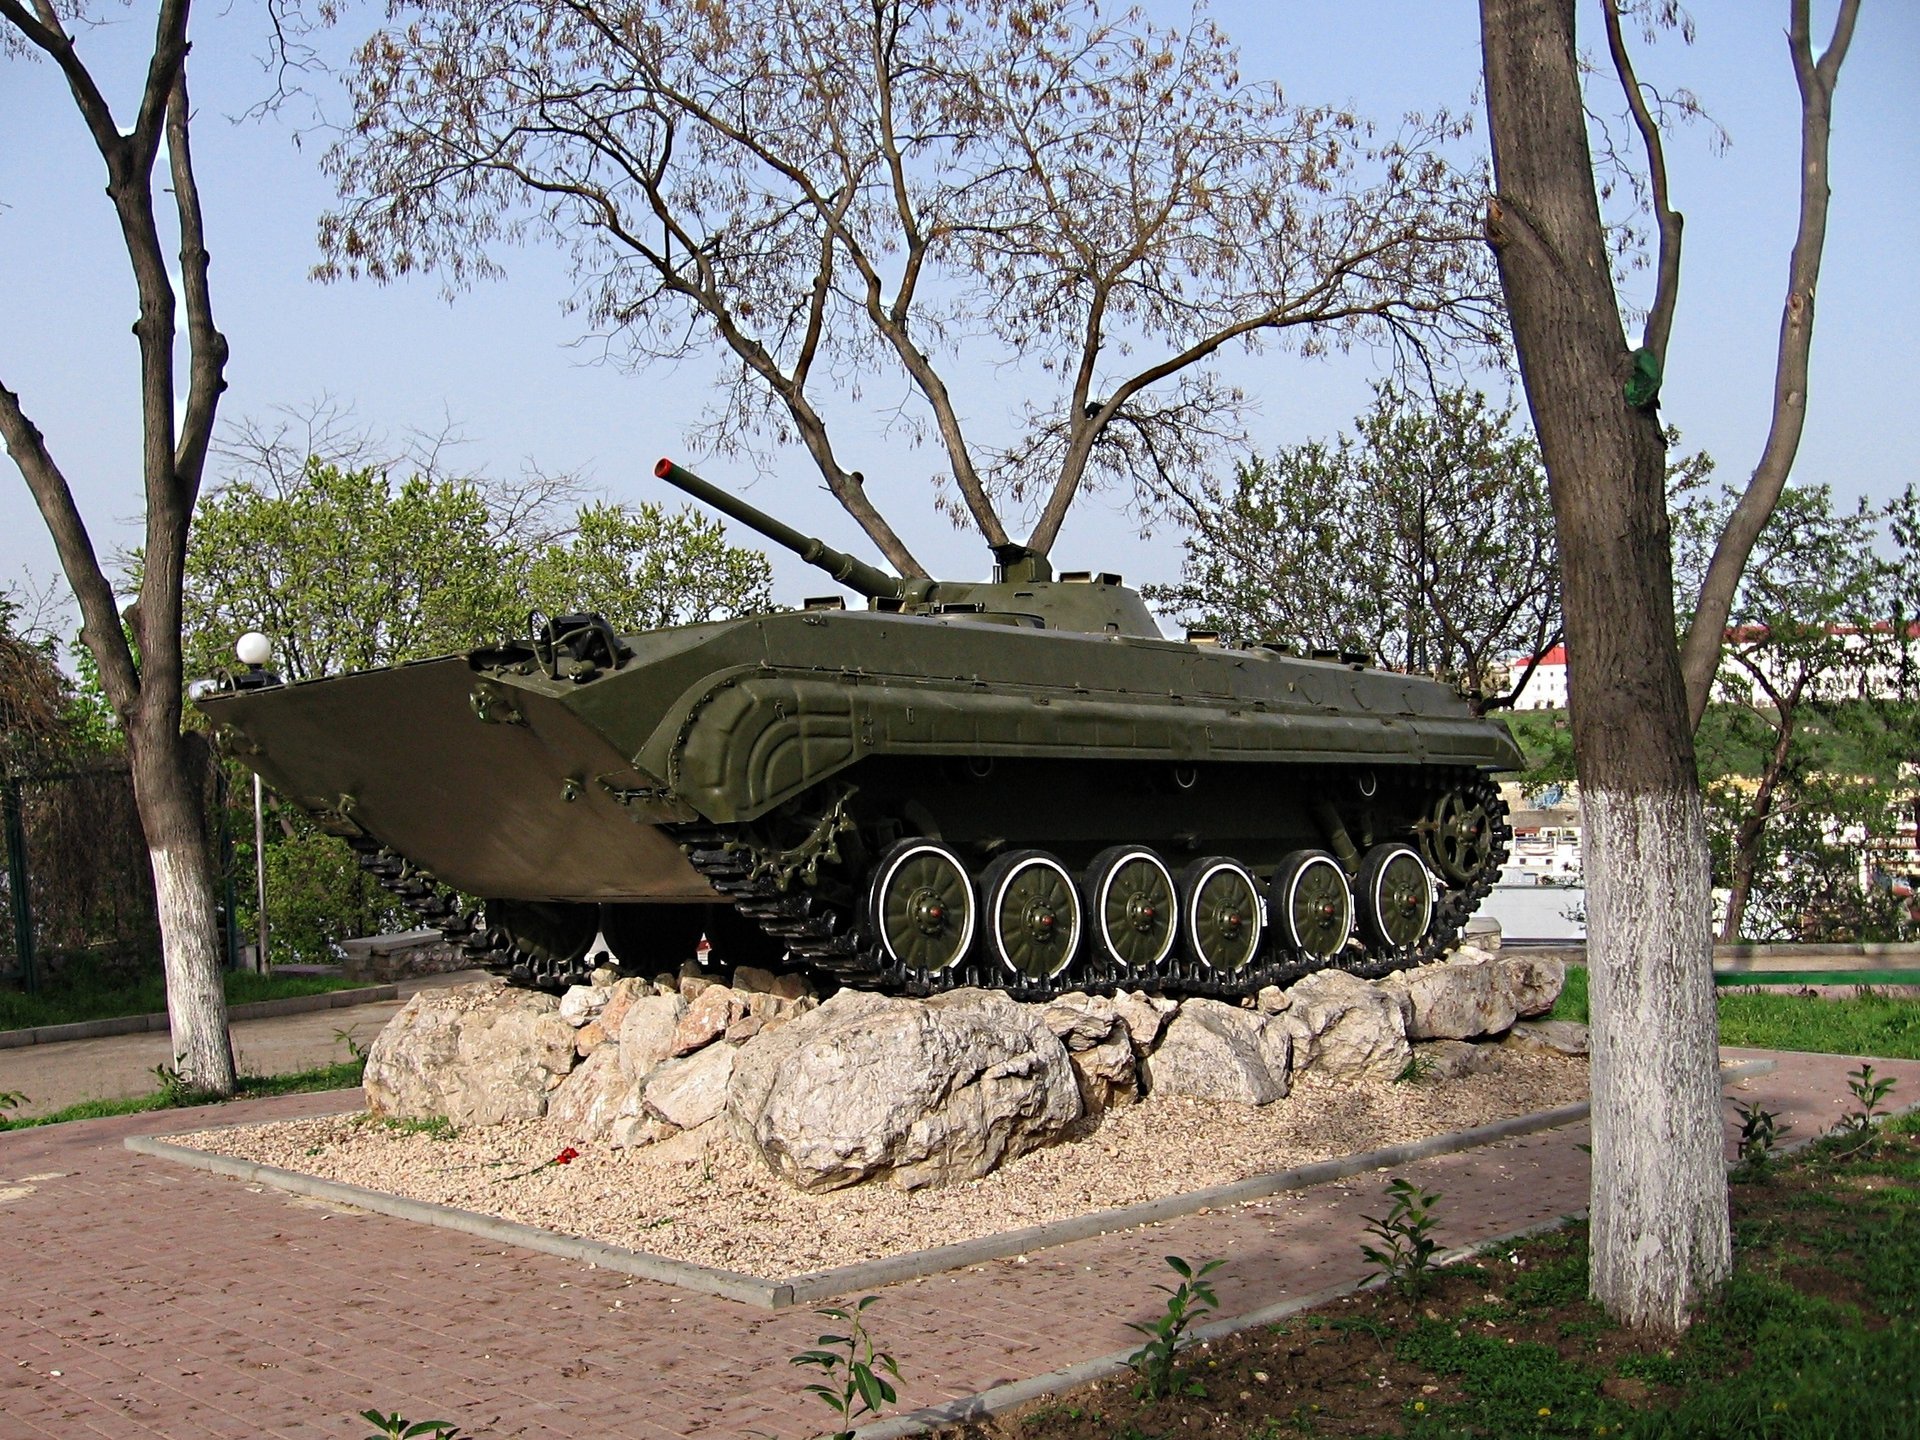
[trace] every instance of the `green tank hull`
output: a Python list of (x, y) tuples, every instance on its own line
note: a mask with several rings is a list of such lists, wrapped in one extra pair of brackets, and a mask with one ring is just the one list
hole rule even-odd
[[(593, 616), (563, 617), (529, 640), (375, 672), (230, 690), (199, 701), (227, 747), (358, 851), (375, 874), (480, 956), (525, 982), (553, 986), (580, 978), (596, 933), (623, 962), (650, 972), (675, 963), (703, 929), (759, 964), (784, 956), (847, 983), (920, 991), (981, 982), (1032, 996), (1085, 985), (1135, 984), (1232, 995), (1330, 963), (1369, 973), (1428, 957), (1450, 942), (1499, 869), (1508, 836), (1490, 774), (1522, 763), (1504, 728), (1476, 716), (1450, 687), (1357, 662), (1160, 639), (1138, 595), (1104, 575), (1051, 580), (1040, 557), (1017, 554), (991, 585), (888, 581), (868, 612), (826, 607), (617, 637)], [(478, 915), (447, 888), (487, 902)]]

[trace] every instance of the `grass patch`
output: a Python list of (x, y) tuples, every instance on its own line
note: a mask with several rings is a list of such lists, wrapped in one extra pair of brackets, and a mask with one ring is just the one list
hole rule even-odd
[[(85, 1101), (39, 1117), (10, 1119), (0, 1114), (0, 1130), (4, 1130), (142, 1113), (207, 1103), (201, 1096), (164, 1082), (151, 1093), (135, 1097)], [(362, 1081), (365, 1059), (355, 1059), (279, 1075), (239, 1077), (233, 1100), (248, 1099), (357, 1087)]]
[[(1920, 1002), (1869, 994), (1858, 998), (1825, 1000), (1786, 994), (1722, 994), (1718, 998), (1721, 1043), (1730, 1046), (1920, 1060)], [(1568, 966), (1565, 986), (1550, 1018), (1586, 1023), (1589, 1019), (1588, 971), (1584, 966)]]
[(1123, 1378), (1083, 1387), (1021, 1414), (938, 1432), (948, 1440), (1114, 1440), (1126, 1437), (1402, 1436), (1425, 1440), (1603, 1437), (1607, 1440), (1911, 1440), (1920, 1433), (1920, 1193), (1920, 1113), (1886, 1122), (1870, 1152), (1851, 1150), (1852, 1137), (1830, 1137), (1731, 1189), (1737, 1243), (1733, 1278), (1677, 1342), (1646, 1339), (1620, 1328), (1586, 1299), (1588, 1237), (1583, 1224), (1484, 1252), (1476, 1261), (1447, 1268), (1418, 1302), (1385, 1290), (1356, 1294), (1279, 1326), (1259, 1327), (1182, 1352), (1180, 1381), (1168, 1399), (1141, 1400)]
[[(47, 985), (31, 996), (10, 987), (0, 987), (0, 1031), (165, 1012), (166, 1006), (164, 978), (157, 974), (135, 980), (106, 984), (91, 976), (79, 976), (68, 982)], [(234, 1005), (326, 993), (364, 984), (336, 976), (294, 975), (260, 975), (249, 972), (227, 972), (224, 977), (228, 1005)]]
[(1855, 999), (1825, 1000), (1787, 995), (1743, 994), (1720, 996), (1719, 1005), (1722, 1044), (1762, 1048), (1920, 1060), (1920, 1003), (1871, 995)]

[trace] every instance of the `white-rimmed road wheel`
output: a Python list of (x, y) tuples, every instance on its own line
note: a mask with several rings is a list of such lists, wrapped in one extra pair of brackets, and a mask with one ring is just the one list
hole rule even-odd
[(1083, 927), (1082, 905), (1074, 879), (1054, 856), (1038, 850), (1019, 850), (1000, 855), (983, 873), (980, 884), (980, 906), (989, 951), (1006, 971), (1039, 982), (1064, 971), (1079, 949)]
[(972, 883), (962, 860), (946, 845), (929, 839), (913, 838), (900, 841), (885, 854), (876, 870), (871, 892), (871, 923), (886, 960), (907, 969), (932, 974), (946, 971), (964, 959), (971, 947), (976, 926), (976, 909)]
[(1216, 856), (1196, 860), (1183, 871), (1178, 885), (1181, 899), (1180, 924), (1188, 957), (1214, 973), (1231, 975), (1250, 965), (1259, 953), (1265, 926), (1264, 910), (1257, 881), (1243, 866), (1229, 858)]
[(1345, 875), (1332, 855), (1322, 850), (1309, 849), (1290, 852), (1277, 867), (1268, 885), (1270, 909), (1282, 944), (1305, 959), (1322, 963), (1331, 962), (1346, 946), (1353, 930), (1353, 896)]
[(1121, 845), (1109, 848), (1096, 856), (1088, 869), (1085, 886), (1094, 943), (1104, 957), (1134, 976), (1143, 977), (1155, 971), (1172, 951), (1178, 928), (1178, 898), (1174, 876), (1160, 856), (1146, 847)]
[(1370, 943), (1400, 954), (1412, 950), (1425, 937), (1432, 920), (1435, 898), (1432, 876), (1415, 850), (1403, 844), (1380, 844), (1367, 851), (1355, 889), (1362, 932)]

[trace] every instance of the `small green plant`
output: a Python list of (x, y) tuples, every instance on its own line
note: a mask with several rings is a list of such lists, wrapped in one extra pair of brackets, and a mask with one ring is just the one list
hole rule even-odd
[[(1156, 1286), (1169, 1296), (1163, 1314), (1151, 1323), (1129, 1322), (1129, 1327), (1147, 1337), (1145, 1345), (1128, 1357), (1128, 1363), (1139, 1378), (1135, 1388), (1137, 1398), (1162, 1400), (1175, 1392), (1177, 1379), (1176, 1356), (1183, 1347), (1184, 1334), (1198, 1318), (1217, 1309), (1218, 1298), (1206, 1278), (1225, 1263), (1221, 1259), (1209, 1260), (1197, 1268), (1179, 1256), (1165, 1256), (1165, 1263), (1181, 1278), (1178, 1286)], [(1188, 1393), (1204, 1393), (1196, 1380), (1183, 1387)]]
[(367, 1046), (360, 1041), (355, 1030), (348, 1028), (336, 1028), (333, 1032), (335, 1040), (347, 1048), (351, 1061), (365, 1063), (368, 1053)]
[(1416, 1049), (1411, 1054), (1405, 1066), (1393, 1079), (1396, 1084), (1405, 1083), (1409, 1084), (1424, 1083), (1433, 1077), (1434, 1069), (1431, 1059)]
[(185, 1080), (174, 1067), (163, 1063), (152, 1068), (156, 1084), (156, 1094), (161, 1108), (185, 1107), (204, 1103), (213, 1097), (198, 1087)]
[(1764, 1176), (1778, 1155), (1780, 1139), (1792, 1128), (1780, 1122), (1777, 1114), (1756, 1104), (1751, 1105), (1737, 1100), (1732, 1103), (1740, 1120), (1740, 1132), (1737, 1151), (1739, 1170), (1749, 1177), (1758, 1178)]
[(10, 1122), (5, 1112), (16, 1108), (28, 1102), (29, 1097), (19, 1091), (0, 1091), (0, 1131), (9, 1128)]
[(1425, 1292), (1435, 1270), (1433, 1259), (1438, 1247), (1431, 1233), (1435, 1224), (1432, 1210), (1439, 1198), (1437, 1193), (1427, 1192), (1402, 1177), (1394, 1177), (1386, 1188), (1391, 1205), (1386, 1217), (1362, 1216), (1368, 1222), (1367, 1231), (1381, 1243), (1362, 1246), (1362, 1256), (1374, 1266), (1367, 1276), (1379, 1275), (1409, 1300), (1416, 1300)]
[(457, 1131), (450, 1119), (444, 1116), (434, 1116), (425, 1118), (382, 1117), (381, 1124), (390, 1131), (403, 1135), (422, 1134), (439, 1141), (450, 1141), (456, 1138)]
[(463, 1440), (458, 1428), (450, 1422), (435, 1420), (409, 1422), (397, 1413), (383, 1415), (377, 1408), (360, 1412), (360, 1416), (375, 1428), (366, 1440)]
[(896, 1402), (896, 1391), (886, 1377), (902, 1378), (892, 1355), (876, 1350), (861, 1316), (880, 1297), (871, 1294), (860, 1299), (851, 1309), (827, 1307), (815, 1313), (842, 1324), (848, 1333), (822, 1335), (816, 1340), (816, 1348), (791, 1357), (791, 1365), (820, 1369), (825, 1381), (804, 1387), (840, 1416), (842, 1427), (832, 1440), (851, 1440), (854, 1420), (879, 1415), (884, 1406)]
[(1856, 1102), (1856, 1109), (1843, 1117), (1839, 1129), (1840, 1134), (1854, 1137), (1854, 1143), (1845, 1147), (1841, 1153), (1848, 1156), (1871, 1152), (1875, 1141), (1875, 1126), (1882, 1117), (1885, 1098), (1895, 1088), (1896, 1080), (1891, 1077), (1877, 1077), (1870, 1063), (1863, 1062), (1858, 1071), (1849, 1073), (1848, 1087)]

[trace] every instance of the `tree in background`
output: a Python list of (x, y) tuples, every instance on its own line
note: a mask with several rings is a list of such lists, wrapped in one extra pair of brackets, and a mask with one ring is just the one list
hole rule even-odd
[[(1717, 858), (1716, 879), (1730, 891), (1720, 938), (1801, 939), (1808, 926), (1830, 933), (1863, 913), (1859, 878), (1873, 841), (1886, 839), (1905, 727), (1883, 693), (1896, 679), (1906, 640), (1895, 629), (1894, 598), (1898, 567), (1880, 554), (1885, 518), (1862, 501), (1853, 511), (1836, 510), (1829, 486), (1785, 487), (1733, 599), (1715, 696), (1699, 735), (1700, 763)], [(1726, 491), (1681, 513), (1676, 538), (1676, 570), (1681, 595), (1696, 594), (1714, 544), (1740, 497)], [(1806, 909), (1796, 870), (1836, 871), (1851, 856), (1852, 887), (1822, 881), (1823, 890), (1852, 889), (1827, 915)], [(1757, 928), (1746, 925), (1750, 898), (1762, 907)], [(1834, 864), (1816, 863), (1815, 857), (1831, 853)]]
[(573, 534), (533, 552), (525, 577), (526, 595), (533, 607), (550, 614), (591, 611), (602, 613), (618, 631), (637, 631), (689, 623), (728, 619), (772, 608), (770, 566), (763, 552), (728, 545), (723, 523), (686, 505), (672, 512), (649, 502), (633, 508), (598, 503), (579, 510)]
[(1559, 642), (1559, 572), (1546, 480), (1533, 439), (1516, 420), (1514, 406), (1497, 407), (1478, 391), (1448, 387), (1425, 399), (1390, 383), (1377, 386), (1374, 404), (1355, 421), (1355, 436), (1298, 445), (1236, 467), (1231, 484), (1175, 485), (1180, 518), (1190, 526), (1181, 582), (1147, 590), (1153, 604), (1178, 608), (1188, 622), (1251, 639), (1274, 639), (1309, 648), (1365, 648), (1394, 668), (1434, 674), (1463, 686), (1482, 709), (1509, 705), (1533, 667), (1508, 676), (1507, 665), (1516, 656), (1536, 657)]
[(519, 575), (494, 542), (492, 516), (484, 499), (471, 485), (416, 476), (396, 484), (372, 469), (345, 470), (316, 460), (295, 483), (270, 492), (241, 479), (213, 493), (202, 505), (187, 555), (184, 612), (189, 659), (200, 676), (231, 668), (233, 640), (246, 629), (259, 629), (274, 641), (276, 669), (288, 680), (304, 680), (460, 650), (523, 628)]
[[(1915, 783), (1902, 772), (1920, 758), (1914, 691), (1903, 674), (1911, 658), (1898, 596), (1901, 573), (1920, 559), (1906, 544), (1886, 558), (1887, 514), (1862, 504), (1838, 512), (1829, 486), (1787, 486), (1734, 596), (1715, 694), (1696, 737), (1717, 881), (1729, 894), (1719, 939), (1885, 941), (1905, 930), (1899, 904), (1871, 884)], [(1682, 595), (1695, 594), (1715, 541), (1739, 495), (1727, 492), (1679, 515), (1675, 574)]]
[[(433, 270), (459, 286), (496, 273), (505, 246), (543, 240), (573, 255), (585, 318), (633, 363), (672, 362), (707, 344), (731, 361), (719, 397), (694, 436), (726, 452), (798, 440), (838, 499), (900, 574), (926, 573), (883, 514), (830, 407), (878, 391), (895, 420), (885, 437), (936, 444), (933, 478), (946, 509), (998, 547), (1010, 542), (1005, 512), (1034, 516), (1028, 546), (1048, 552), (1077, 493), (1109, 484), (1153, 506), (1167, 474), (1202, 472), (1217, 449), (1243, 444), (1244, 397), (1212, 365), (1222, 350), (1273, 345), (1311, 354), (1367, 342), (1405, 350), (1489, 340), (1496, 324), (1473, 177), (1455, 172), (1441, 152), (1461, 129), (1451, 116), (1411, 117), (1390, 137), (1343, 109), (1289, 104), (1275, 85), (1243, 82), (1229, 40), (1199, 11), (1182, 32), (1157, 27), (1131, 9), (1109, 20), (1087, 0), (874, 0), (747, 0), (723, 5), (651, 0), (398, 0), (348, 77), (355, 114), (327, 159), (341, 202), (321, 223), (326, 275), (389, 278)], [(956, 388), (965, 373), (1012, 366), (1034, 396), (1023, 415), (982, 421)]]
[[(138, 349), (146, 560), (138, 598), (126, 626), (69, 484), (18, 394), (0, 382), (0, 434), (44, 518), (84, 621), (82, 634), (126, 738), (135, 794), (151, 862), (160, 924), (174, 1068), (184, 1086), (209, 1095), (228, 1096), (236, 1081), (221, 974), (223, 961), (201, 790), (202, 768), (182, 734), (181, 585), (189, 525), (199, 491), (229, 350), (214, 322), (200, 195), (192, 158), (187, 73), (189, 0), (159, 0), (152, 51), (129, 122), (117, 115), (71, 34), (102, 22), (85, 1), (0, 0), (0, 55), (48, 60), (56, 69), (104, 163), (108, 197), (127, 252), (139, 307), (133, 329)], [(162, 154), (180, 280), (171, 281), (155, 198), (155, 170)]]
[(1790, 0), (1789, 52), (1802, 95), (1801, 205), (1778, 353), (1773, 435), (1714, 553), (1682, 661), (1676, 650), (1664, 432), (1654, 409), (1679, 292), (1681, 216), (1671, 207), (1656, 94), (1638, 82), (1623, 31), (1623, 10), (1652, 24), (1681, 18), (1667, 0), (1596, 0), (1615, 77), (1647, 156), (1647, 199), (1660, 236), (1654, 292), (1640, 348), (1628, 343), (1596, 184), (1573, 0), (1481, 0), (1482, 44), (1495, 177), (1485, 227), (1497, 260), (1524, 382), (1551, 488), (1562, 567), (1574, 750), (1582, 793), (1592, 1025), (1593, 1133), (1590, 1251), (1591, 1294), (1612, 1316), (1635, 1328), (1672, 1333), (1687, 1325), (1693, 1304), (1726, 1280), (1731, 1260), (1711, 951), (1709, 847), (1692, 735), (1714, 673), (1735, 582), (1786, 478), (1804, 411), (1814, 292), (1825, 230), (1831, 94), (1857, 18), (1857, 0), (1842, 0), (1828, 49), (1814, 52), (1807, 0)]

